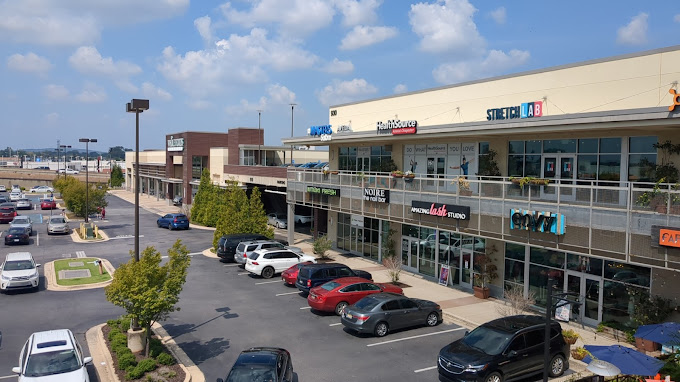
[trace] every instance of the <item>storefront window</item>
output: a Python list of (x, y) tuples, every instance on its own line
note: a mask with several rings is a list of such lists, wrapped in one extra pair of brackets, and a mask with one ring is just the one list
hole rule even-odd
[(634, 312), (634, 300), (631, 295), (630, 290), (643, 290), (645, 289), (618, 282), (605, 280), (603, 287), (603, 299), (602, 322), (618, 322), (624, 325), (633, 327), (638, 326), (630, 319)]
[(563, 269), (565, 265), (565, 254), (561, 252), (558, 252), (546, 249), (531, 247), (530, 250), (530, 262), (532, 263), (544, 265), (553, 267)]
[(546, 308), (548, 278), (553, 278), (555, 281), (555, 285), (560, 286), (564, 285), (564, 272), (556, 269), (538, 265), (530, 264), (529, 267), (529, 290), (534, 293), (537, 306)]
[(567, 254), (567, 269), (570, 270), (580, 271), (586, 273), (598, 276), (602, 276), (603, 268), (603, 260), (586, 256), (580, 255), (571, 254)]
[(510, 141), (509, 144), (509, 153), (512, 154), (524, 154), (524, 141)]
[(508, 176), (514, 176), (519, 177), (524, 176), (524, 155), (508, 155)]
[(507, 289), (514, 286), (524, 285), (524, 262), (509, 259), (505, 259), (505, 269), (504, 280), (506, 288)]
[(579, 143), (578, 152), (581, 153), (597, 153), (598, 151), (598, 139), (594, 138), (592, 139), (579, 139)]
[(599, 160), (599, 172), (598, 179), (604, 181), (620, 181), (621, 155), (600, 155)]
[(605, 261), (604, 272), (604, 277), (609, 280), (646, 287), (650, 287), (650, 270), (649, 268), (628, 264), (612, 261)]
[(600, 138), (600, 153), (621, 153), (621, 138)]
[(629, 137), (629, 153), (656, 153), (654, 146), (658, 141), (658, 138), (655, 136), (644, 136), (640, 137)]
[(512, 243), (505, 243), (505, 257), (507, 258), (519, 260), (524, 261), (525, 259), (525, 247), (526, 246)]
[(203, 168), (207, 166), (208, 161), (208, 157), (200, 156), (192, 156), (192, 178), (193, 180), (197, 180), (201, 178)]
[(576, 153), (576, 139), (563, 139), (561, 140), (547, 140), (543, 141), (543, 153)]
[(651, 182), (655, 182), (655, 171), (657, 160), (657, 151), (654, 147), (658, 140), (656, 136), (647, 136), (643, 137), (629, 137), (629, 154), (628, 181)]
[(532, 176), (539, 177), (541, 168), (541, 155), (526, 155), (525, 160), (525, 167), (524, 176)]
[(526, 149), (525, 150), (526, 154), (541, 154), (542, 152), (542, 141), (540, 140), (529, 140), (528, 142), (527, 140), (525, 145)]
[(597, 155), (579, 155), (578, 158), (577, 168), (578, 170), (577, 175), (577, 179), (588, 180), (597, 180)]

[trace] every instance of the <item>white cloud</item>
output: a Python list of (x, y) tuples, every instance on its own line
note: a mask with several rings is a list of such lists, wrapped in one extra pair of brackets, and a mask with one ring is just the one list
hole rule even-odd
[(678, 14), (674, 16), (674, 21), (680, 23), (680, 14)]
[(530, 59), (530, 54), (528, 51), (512, 50), (507, 55), (505, 52), (497, 50), (491, 50), (485, 59), (454, 62), (442, 64), (433, 71), (433, 76), (438, 83), (445, 84), (451, 84), (491, 76), (525, 64)]
[(376, 9), (379, 8), (383, 1), (381, 0), (335, 0), (335, 5), (343, 15), (343, 25), (349, 27), (357, 25), (369, 25), (374, 23), (377, 19)]
[(295, 93), (291, 91), (286, 87), (278, 84), (270, 85), (267, 92), (272, 103), (277, 104), (288, 104), (295, 103), (296, 99)]
[(164, 0), (148, 1), (126, 0), (111, 1), (53, 0), (32, 0), (30, 1), (5, 1), (0, 3), (0, 36), (0, 40), (16, 43), (25, 43), (55, 46), (74, 46), (94, 43), (100, 39), (101, 30), (107, 26), (118, 25), (126, 25), (151, 20), (168, 18), (182, 13), (188, 8), (189, 0)]
[(345, 103), (362, 99), (377, 93), (377, 88), (369, 83), (364, 79), (354, 79), (350, 81), (344, 81), (334, 80), (331, 84), (316, 92), (317, 97), (320, 103), (326, 106)]
[(335, 57), (332, 61), (325, 65), (323, 69), (325, 72), (333, 74), (346, 74), (351, 73), (354, 69), (354, 64), (350, 61), (342, 61)]
[(85, 86), (81, 93), (79, 93), (76, 97), (77, 100), (84, 103), (100, 103), (106, 101), (108, 97), (104, 89), (98, 87), (90, 84)]
[(638, 15), (634, 16), (628, 24), (618, 29), (617, 34), (617, 43), (631, 45), (640, 45), (647, 42), (648, 18), (648, 13), (639, 13)]
[(131, 94), (137, 93), (139, 91), (138, 87), (133, 84), (129, 80), (125, 79), (126, 80), (122, 80), (116, 81), (116, 86), (121, 90)]
[(491, 19), (492, 18), (496, 23), (501, 24), (505, 24), (507, 15), (506, 16), (506, 11), (505, 7), (500, 7), (490, 12)]
[(407, 86), (404, 84), (398, 84), (394, 87), (393, 92), (396, 94), (404, 93), (408, 91)]
[(213, 37), (211, 29), (211, 18), (208, 16), (203, 16), (205, 17), (198, 18), (194, 20), (194, 25), (199, 33), (203, 40), (208, 43), (213, 41)]
[(409, 19), (413, 32), (421, 37), (420, 47), (423, 51), (435, 53), (449, 52), (455, 54), (459, 57), (479, 56), (484, 53), (485, 42), (479, 33), (473, 20), (473, 15), (477, 10), (466, 0), (439, 0), (435, 3), (420, 3), (410, 6)]
[(54, 100), (63, 100), (68, 98), (70, 94), (69, 90), (65, 87), (61, 85), (49, 84), (51, 85), (46, 85), (43, 89), (43, 94), (48, 98)]
[(258, 110), (267, 110), (270, 104), (281, 105), (288, 105), (296, 102), (296, 95), (285, 86), (278, 84), (273, 84), (268, 87), (266, 92), (268, 97), (262, 96), (257, 102), (253, 102), (243, 99), (240, 101), (238, 105), (231, 105), (226, 107), (225, 110), (228, 114), (235, 115), (242, 115), (254, 112)]
[(111, 57), (103, 58), (96, 48), (92, 46), (84, 46), (78, 48), (74, 54), (69, 58), (69, 62), (75, 69), (84, 74), (88, 74), (109, 76), (118, 78), (138, 74), (142, 71), (140, 67), (126, 61), (120, 61), (114, 62)]
[(157, 100), (158, 99), (165, 101), (169, 101), (172, 100), (172, 95), (168, 92), (162, 89), (157, 87), (151, 83), (145, 81), (142, 85), (142, 93), (145, 98)]
[(45, 119), (48, 123), (52, 124), (57, 122), (59, 120), (60, 116), (58, 113), (54, 112), (46, 115), (45, 114)]
[(372, 45), (386, 40), (395, 37), (398, 33), (397, 29), (393, 27), (377, 26), (355, 26), (343, 39), (339, 48), (342, 50), (352, 50)]
[(194, 110), (205, 110), (210, 108), (214, 105), (210, 102), (205, 100), (191, 100), (186, 102), (187, 106)]
[(229, 22), (251, 28), (257, 25), (269, 24), (276, 25), (282, 35), (302, 37), (310, 34), (331, 24), (335, 11), (331, 3), (325, 0), (253, 0), (246, 2), (253, 5), (249, 10), (236, 10), (231, 2), (225, 3), (221, 8), (224, 15)]
[(25, 55), (17, 54), (13, 54), (8, 58), (7, 63), (8, 68), (13, 70), (38, 74), (40, 75), (44, 75), (51, 69), (52, 65), (48, 59), (37, 55), (31, 52)]
[(175, 82), (189, 93), (195, 96), (203, 97), (209, 94), (225, 92), (237, 85), (264, 82), (268, 80), (267, 70), (285, 71), (310, 68), (319, 60), (317, 56), (303, 49), (290, 39), (276, 40), (268, 40), (266, 31), (256, 27), (247, 35), (241, 36), (233, 34), (227, 39), (216, 42), (214, 46), (205, 50), (187, 52), (183, 55), (177, 54), (172, 47), (165, 48), (161, 62), (158, 66), (158, 70), (169, 80)]

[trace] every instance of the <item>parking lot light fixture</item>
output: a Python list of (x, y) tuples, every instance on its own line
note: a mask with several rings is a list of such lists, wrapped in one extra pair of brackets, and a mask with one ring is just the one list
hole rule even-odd
[(86, 138), (82, 138), (78, 141), (86, 144), (86, 192), (85, 215), (85, 223), (87, 223), (89, 218), (89, 161), (89, 142), (96, 143), (97, 139)]
[[(73, 147), (70, 145), (59, 145), (59, 147), (62, 153), (63, 153), (64, 163), (64, 178), (66, 178), (66, 166), (67, 168), (66, 161), (66, 153), (65, 149)], [(59, 167), (58, 165), (58, 169), (59, 171)], [(59, 157), (58, 160), (59, 162)]]
[(149, 100), (139, 99), (132, 99), (132, 102), (126, 104), (126, 112), (135, 113), (136, 117), (136, 142), (134, 170), (135, 178), (134, 184), (135, 190), (135, 240), (134, 245), (135, 249), (134, 253), (136, 261), (139, 261), (140, 252), (139, 251), (139, 187), (140, 189), (139, 180), (139, 114), (149, 109)]

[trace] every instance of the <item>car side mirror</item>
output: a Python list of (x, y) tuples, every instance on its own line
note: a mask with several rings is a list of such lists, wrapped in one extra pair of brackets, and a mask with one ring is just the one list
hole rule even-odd
[(517, 351), (513, 350), (510, 350), (508, 353), (508, 357), (516, 357), (517, 355)]
[(41, 264), (36, 264), (36, 268), (41, 267)]
[(13, 372), (17, 374), (20, 374), (21, 372), (21, 371), (20, 367), (13, 367), (12, 369), (12, 373)]
[(83, 358), (83, 364), (88, 364), (92, 362), (93, 360), (93, 358), (91, 357), (87, 357)]
[(464, 332), (464, 337), (466, 337), (470, 332), (471, 331), (467, 330)]

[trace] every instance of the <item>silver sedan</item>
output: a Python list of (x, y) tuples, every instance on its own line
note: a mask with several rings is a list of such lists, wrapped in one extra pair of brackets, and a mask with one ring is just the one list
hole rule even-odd
[(10, 228), (15, 227), (26, 228), (28, 231), (29, 236), (32, 235), (32, 222), (28, 216), (16, 216), (10, 223)]
[(28, 199), (24, 198), (17, 201), (16, 202), (16, 208), (19, 209), (23, 209), (28, 210), (33, 209), (33, 205), (31, 201)]

